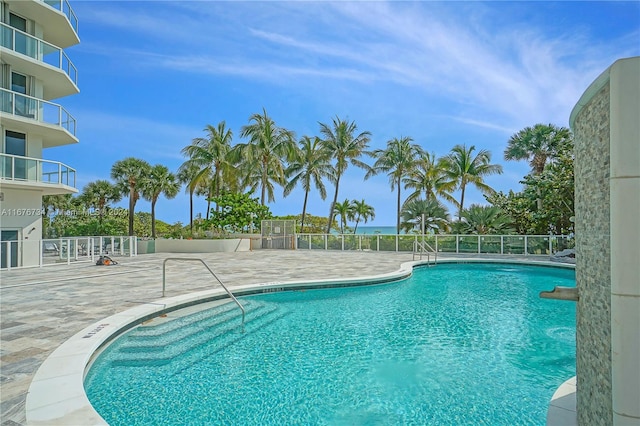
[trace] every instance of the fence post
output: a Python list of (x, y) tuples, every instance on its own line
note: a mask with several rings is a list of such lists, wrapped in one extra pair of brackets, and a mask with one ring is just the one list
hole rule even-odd
[(344, 234), (341, 234), (341, 248), (343, 252), (344, 250)]
[(478, 236), (477, 246), (478, 248), (478, 254), (482, 253), (481, 252), (481, 238), (479, 234)]
[(328, 235), (326, 234), (324, 234), (325, 251), (329, 250), (328, 249)]
[[(7, 265), (6, 263), (7, 270), (11, 270), (12, 259), (11, 256), (11, 241), (6, 241), (5, 244), (5, 251), (7, 254), (6, 258), (7, 260)], [(1, 245), (4, 242), (0, 242)]]
[(501, 245), (500, 254), (503, 255), (504, 253), (504, 235), (501, 235), (500, 237), (500, 241)]
[(44, 262), (43, 257), (43, 241), (41, 238), (39, 241), (39, 265), (40, 269), (42, 267)]
[(455, 236), (456, 242), (456, 254), (459, 254), (459, 237), (460, 239), (459, 235), (456, 234)]
[(552, 249), (553, 251), (552, 244), (553, 237), (550, 233), (549, 238), (549, 255), (553, 254), (553, 253)]
[(526, 234), (524, 237), (524, 255), (527, 256), (528, 254), (528, 239)]

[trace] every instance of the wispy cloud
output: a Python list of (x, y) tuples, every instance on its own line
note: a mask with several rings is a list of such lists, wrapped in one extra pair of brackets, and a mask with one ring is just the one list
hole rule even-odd
[(498, 131), (510, 135), (518, 131), (516, 130), (518, 129), (501, 126), (492, 122), (473, 119), (463, 117), (449, 116), (449, 118), (463, 123), (487, 129), (497, 130)]
[(135, 150), (135, 156), (139, 156), (151, 162), (164, 162), (168, 161), (174, 165), (184, 160), (179, 151), (185, 146), (189, 144), (191, 139), (199, 134), (202, 130), (186, 126), (168, 123), (160, 119), (154, 120), (138, 117), (84, 110), (78, 116), (83, 128), (80, 137), (82, 142), (77, 149), (81, 150), (86, 149), (104, 156), (120, 159), (130, 155)]

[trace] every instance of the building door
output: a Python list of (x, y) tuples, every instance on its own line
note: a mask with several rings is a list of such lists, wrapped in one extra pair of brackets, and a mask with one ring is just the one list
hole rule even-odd
[(36, 100), (23, 95), (30, 95), (29, 81), (30, 79), (25, 75), (13, 72), (11, 74), (11, 90), (17, 94), (14, 95), (15, 103), (15, 108), (12, 113), (21, 116), (31, 118), (35, 118), (35, 114), (37, 106)]
[(9, 25), (14, 28), (22, 32), (15, 32), (15, 43), (13, 47), (15, 51), (21, 53), (25, 55), (33, 56), (32, 51), (34, 50), (33, 46), (29, 45), (34, 43), (23, 33), (27, 33), (27, 21), (26, 19), (12, 13), (10, 13), (9, 18)]
[(5, 153), (17, 157), (6, 157), (3, 166), (3, 176), (7, 178), (21, 180), (26, 180), (27, 174), (26, 153), (26, 134), (15, 132), (7, 130), (5, 133)]
[(10, 267), (18, 267), (18, 230), (2, 230), (0, 233), (0, 268), (7, 268), (9, 257), (10, 253)]

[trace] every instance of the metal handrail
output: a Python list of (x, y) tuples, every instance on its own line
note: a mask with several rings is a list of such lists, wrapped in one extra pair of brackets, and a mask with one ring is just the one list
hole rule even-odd
[(165, 297), (166, 281), (166, 264), (169, 260), (180, 261), (193, 261), (202, 263), (213, 276), (219, 283), (234, 302), (235, 302), (242, 312), (242, 321), (244, 324), (245, 316), (245, 310), (244, 308), (232, 293), (222, 282), (218, 277), (204, 261), (200, 258), (187, 258), (176, 257), (172, 258), (166, 258), (163, 262), (163, 278), (162, 297)]
[[(422, 256), (425, 252), (428, 256), (427, 261), (430, 262), (430, 253), (433, 252), (434, 256), (434, 264), (437, 264), (437, 251), (432, 248), (426, 241), (418, 242), (420, 241), (414, 241), (414, 246), (413, 257), (414, 261), (415, 259), (416, 252), (420, 254), (420, 260), (422, 260)], [(427, 251), (426, 248), (427, 248), (432, 251)], [(418, 248), (420, 249), (418, 252)]]

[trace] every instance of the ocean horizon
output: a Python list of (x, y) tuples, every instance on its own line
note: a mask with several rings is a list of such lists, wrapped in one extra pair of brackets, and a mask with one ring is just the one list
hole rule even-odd
[[(359, 225), (356, 231), (356, 235), (365, 234), (371, 235), (374, 234), (385, 234), (396, 235), (396, 226), (365, 226)], [(403, 233), (405, 232), (400, 232)]]

